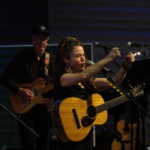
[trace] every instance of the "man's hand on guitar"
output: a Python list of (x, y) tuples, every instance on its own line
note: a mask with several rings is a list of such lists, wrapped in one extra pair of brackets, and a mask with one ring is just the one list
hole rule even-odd
[(23, 100), (29, 101), (33, 99), (34, 95), (34, 93), (30, 90), (25, 88), (21, 88), (21, 86), (18, 90), (18, 94), (22, 97), (22, 101)]
[(43, 94), (53, 89), (53, 84), (48, 84), (50, 85), (45, 86), (43, 78), (36, 78), (32, 83), (26, 84), (19, 84), (20, 88), (18, 89), (17, 94), (12, 93), (14, 92), (9, 92), (10, 98), (10, 100), (12, 104), (12, 106), (15, 112), (19, 114), (23, 114), (27, 112), (35, 106), (35, 105), (40, 104), (44, 104), (49, 103), (50, 99), (46, 97), (42, 97), (42, 93)]

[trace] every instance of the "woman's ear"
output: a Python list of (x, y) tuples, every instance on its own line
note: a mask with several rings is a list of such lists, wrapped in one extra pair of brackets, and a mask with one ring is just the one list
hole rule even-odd
[(64, 58), (63, 56), (63, 61), (67, 64), (70, 62), (68, 58)]

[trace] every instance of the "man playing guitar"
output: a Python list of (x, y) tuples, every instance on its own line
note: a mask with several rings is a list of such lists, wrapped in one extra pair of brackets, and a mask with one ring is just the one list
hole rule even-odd
[[(41, 26), (34, 29), (31, 36), (31, 40), (33, 44), (33, 47), (19, 51), (5, 69), (2, 75), (0, 80), (1, 84), (7, 88), (10, 92), (10, 98), (13, 107), (22, 121), (28, 126), (33, 129), (38, 133), (40, 137), (36, 141), (36, 148), (39, 150), (47, 150), (47, 146), (48, 134), (51, 127), (52, 126), (51, 115), (47, 106), (46, 103), (50, 103), (53, 96), (53, 87), (49, 87), (43, 90), (41, 89), (52, 84), (53, 84), (54, 74), (54, 59), (55, 61), (54, 55), (45, 52), (47, 46), (50, 38), (50, 35), (48, 31), (45, 26)], [(34, 136), (26, 127), (19, 123), (18, 126), (21, 140), (21, 144), (22, 150), (33, 150), (35, 145), (34, 140)], [(46, 98), (46, 101), (43, 99)]]

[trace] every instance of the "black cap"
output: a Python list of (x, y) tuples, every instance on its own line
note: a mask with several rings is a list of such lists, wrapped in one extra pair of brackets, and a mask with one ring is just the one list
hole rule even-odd
[(46, 35), (50, 36), (48, 29), (44, 26), (43, 25), (38, 27), (37, 27), (33, 30), (32, 35), (46, 34)]

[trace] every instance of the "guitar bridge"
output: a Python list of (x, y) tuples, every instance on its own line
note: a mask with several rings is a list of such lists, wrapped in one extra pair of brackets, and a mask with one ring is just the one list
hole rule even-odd
[(80, 125), (79, 120), (75, 109), (76, 108), (72, 109), (73, 114), (77, 127), (78, 130), (80, 128)]

